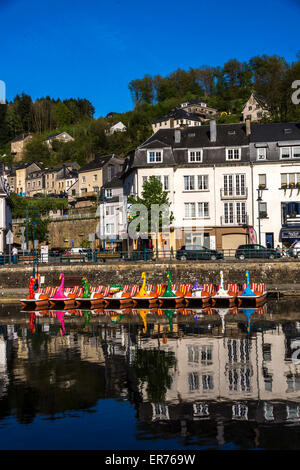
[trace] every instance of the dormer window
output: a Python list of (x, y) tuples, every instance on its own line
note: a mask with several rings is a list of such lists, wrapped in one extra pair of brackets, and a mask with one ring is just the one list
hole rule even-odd
[(233, 160), (240, 160), (241, 158), (241, 148), (227, 148), (226, 151), (226, 160), (232, 161)]
[(257, 151), (257, 160), (266, 160), (266, 148), (258, 148)]
[(203, 154), (203, 150), (201, 149), (194, 149), (188, 151), (188, 159), (189, 163), (191, 163), (202, 162)]
[(284, 130), (284, 134), (288, 134), (292, 133), (292, 129), (288, 128), (287, 128), (285, 129)]
[(162, 152), (161, 150), (157, 151), (151, 150), (152, 151), (148, 151), (147, 158), (148, 163), (158, 163), (162, 162)]
[(287, 159), (291, 158), (291, 148), (289, 147), (282, 147), (280, 150), (280, 158), (283, 159)]
[(111, 198), (112, 196), (112, 189), (107, 189), (106, 188), (105, 193), (106, 198)]

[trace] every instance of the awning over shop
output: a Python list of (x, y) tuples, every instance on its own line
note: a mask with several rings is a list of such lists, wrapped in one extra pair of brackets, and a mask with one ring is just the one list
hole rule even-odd
[(286, 229), (288, 228), (281, 229), (280, 233), (279, 238), (280, 241), (300, 239), (300, 227), (296, 227), (298, 228), (292, 228)]

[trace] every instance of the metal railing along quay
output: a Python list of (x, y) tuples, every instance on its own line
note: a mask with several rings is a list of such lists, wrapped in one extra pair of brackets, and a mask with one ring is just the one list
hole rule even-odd
[(183, 253), (182, 250), (162, 250), (158, 251), (154, 250), (145, 249), (140, 251), (134, 250), (133, 251), (87, 250), (77, 254), (53, 254), (49, 253), (47, 256), (38, 252), (23, 253), (19, 251), (18, 255), (0, 254), (0, 265), (17, 265), (70, 264), (75, 263), (79, 264), (122, 263), (136, 263), (140, 262), (167, 263), (174, 263), (207, 262), (211, 262), (215, 263), (222, 262), (257, 262), (266, 261), (273, 262), (300, 261), (300, 258), (290, 256), (285, 251), (283, 253), (273, 249), (266, 249), (258, 253), (253, 250), (239, 250), (233, 249), (198, 251), (200, 250), (187, 250)]

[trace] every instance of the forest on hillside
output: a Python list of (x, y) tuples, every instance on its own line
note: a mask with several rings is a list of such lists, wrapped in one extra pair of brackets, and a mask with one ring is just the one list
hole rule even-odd
[[(300, 121), (300, 106), (292, 103), (291, 96), (294, 90), (290, 87), (295, 80), (300, 80), (300, 53), (295, 61), (289, 64), (283, 57), (266, 55), (254, 57), (245, 63), (233, 58), (219, 67), (203, 66), (186, 70), (178, 69), (164, 77), (160, 75), (148, 75), (132, 80), (128, 85), (133, 101), (134, 109), (124, 113), (114, 112), (105, 117), (94, 118), (94, 108), (91, 102), (85, 99), (76, 98), (54, 100), (48, 96), (34, 100), (25, 93), (18, 95), (10, 102), (0, 106), (0, 156), (10, 163), (12, 158), (10, 152), (10, 143), (13, 138), (23, 132), (30, 132), (34, 134), (32, 141), (28, 144), (24, 156), (24, 161), (36, 160), (48, 166), (70, 161), (76, 161), (81, 165), (87, 162), (96, 154), (114, 153), (124, 157), (149, 137), (152, 133), (151, 122), (168, 113), (182, 102), (193, 99), (204, 101), (224, 114), (218, 118), (218, 122), (239, 122), (241, 118), (241, 111), (252, 91), (264, 99), (270, 110), (270, 121)], [(54, 142), (51, 151), (44, 142), (46, 136), (63, 131), (67, 131), (75, 140), (68, 143)], [(121, 121), (127, 126), (127, 131), (109, 135), (105, 132), (113, 123)]]

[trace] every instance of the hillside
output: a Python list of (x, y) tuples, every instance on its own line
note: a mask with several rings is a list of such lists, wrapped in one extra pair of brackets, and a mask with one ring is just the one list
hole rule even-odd
[[(27, 146), (23, 161), (38, 160), (46, 166), (52, 166), (68, 161), (76, 161), (81, 165), (87, 162), (97, 153), (114, 153), (124, 157), (149, 137), (152, 133), (151, 122), (168, 113), (182, 102), (194, 99), (198, 99), (226, 114), (218, 118), (218, 122), (240, 122), (243, 105), (253, 91), (265, 99), (270, 111), (270, 121), (300, 121), (300, 106), (292, 103), (292, 83), (300, 77), (300, 57), (298, 53), (297, 61), (290, 64), (281, 56), (269, 56), (253, 57), (247, 62), (242, 63), (235, 59), (231, 59), (221, 67), (204, 66), (186, 71), (179, 69), (164, 77), (146, 75), (142, 78), (133, 80), (128, 84), (134, 105), (133, 110), (123, 113), (110, 113), (107, 117), (94, 118), (94, 107), (87, 99), (54, 100), (48, 96), (34, 100), (24, 93), (15, 97), (13, 101), (0, 106), (0, 154), (9, 164), (12, 160), (10, 149), (10, 141), (22, 132), (31, 132), (35, 136)], [(52, 151), (45, 145), (44, 140), (47, 136), (65, 130), (76, 140), (68, 143), (54, 142)], [(105, 132), (112, 124), (121, 120), (127, 127), (127, 131), (108, 135)]]

